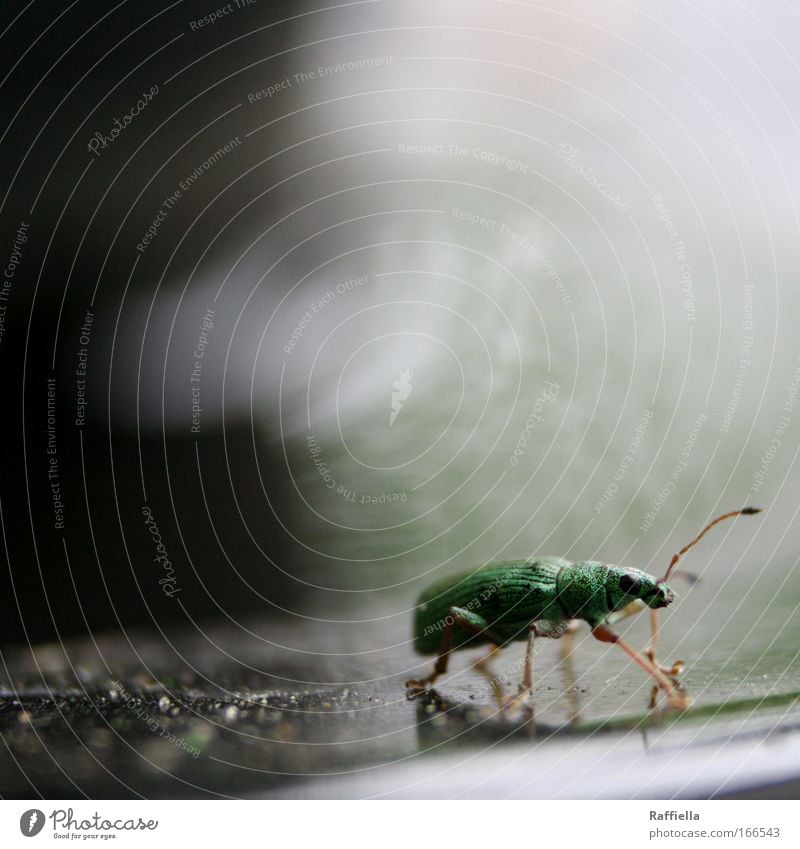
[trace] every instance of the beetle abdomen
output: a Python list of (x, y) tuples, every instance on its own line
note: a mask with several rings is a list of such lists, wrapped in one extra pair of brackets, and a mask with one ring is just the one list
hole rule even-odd
[[(525, 561), (512, 561), (485, 566), (468, 573), (446, 578), (435, 583), (422, 594), (415, 611), (414, 628), (415, 651), (424, 655), (438, 652), (445, 629), (448, 625), (452, 628), (453, 648), (457, 649), (468, 642), (472, 644), (498, 641), (502, 644), (517, 639), (525, 639), (531, 622), (542, 619), (560, 622), (565, 618), (556, 599), (556, 582), (559, 571), (570, 562), (559, 558), (538, 558)], [(484, 620), (491, 635), (476, 635), (465, 631), (455, 623), (450, 612), (452, 607), (458, 607)]]

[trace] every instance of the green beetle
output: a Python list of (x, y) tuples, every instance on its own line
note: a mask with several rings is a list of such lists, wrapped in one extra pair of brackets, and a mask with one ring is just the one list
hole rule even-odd
[[(657, 611), (673, 602), (676, 596), (667, 583), (681, 557), (716, 524), (731, 517), (759, 513), (759, 508), (745, 508), (721, 516), (707, 525), (698, 536), (673, 557), (664, 577), (660, 580), (640, 570), (593, 561), (571, 562), (562, 558), (544, 557), (493, 564), (437, 582), (423, 593), (417, 604), (414, 621), (414, 647), (419, 654), (438, 654), (433, 671), (426, 677), (405, 682), (411, 698), (419, 694), (446, 672), (450, 653), (467, 646), (488, 642), (492, 650), (475, 666), (486, 673), (485, 662), (502, 647), (513, 641), (528, 639), (524, 676), (514, 703), (519, 703), (530, 694), (533, 684), (533, 642), (536, 637), (558, 638), (574, 628), (578, 620), (586, 621), (599, 641), (618, 644), (655, 682), (664, 693), (671, 708), (685, 709), (689, 701), (676, 679), (682, 668), (680, 662), (666, 669), (655, 662), (658, 631)], [(653, 634), (650, 648), (642, 655), (619, 637), (610, 626), (617, 621), (647, 608), (651, 610)]]

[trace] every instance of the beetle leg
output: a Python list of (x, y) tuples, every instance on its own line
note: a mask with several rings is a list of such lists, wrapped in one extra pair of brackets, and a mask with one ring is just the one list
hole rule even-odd
[(405, 682), (405, 686), (409, 690), (408, 697), (412, 699), (421, 694), (441, 675), (446, 673), (449, 659), (449, 655), (452, 647), (452, 625), (446, 623), (436, 662), (430, 675), (422, 679), (410, 679)]
[(487, 678), (496, 702), (501, 708), (504, 700), (501, 682), (489, 667), (489, 663), (500, 651), (503, 640), (492, 631), (487, 621), (477, 614), (463, 608), (454, 607), (449, 610), (455, 622), (463, 631), (476, 635), (482, 635), (493, 644), (487, 653), (474, 663), (473, 667)]
[(580, 721), (580, 706), (573, 660), (574, 636), (580, 626), (580, 620), (573, 619), (568, 622), (561, 644), (561, 661), (563, 665), (564, 678), (570, 713), (570, 722), (574, 725)]
[(489, 665), (494, 656), (500, 652), (500, 646), (495, 644), (491, 646), (488, 652), (474, 663), (473, 667), (487, 678), (496, 702), (502, 707), (503, 702), (503, 691), (501, 683), (497, 676), (493, 673)]
[(533, 689), (534, 640), (539, 634), (536, 625), (532, 624), (529, 629), (525, 655), (523, 679), (519, 686), (517, 695), (505, 702), (504, 707), (507, 710), (513, 710), (520, 706), (525, 705)]
[(574, 634), (580, 629), (581, 620), (573, 619), (568, 621), (563, 631), (563, 635), (561, 638), (561, 660), (565, 662), (569, 661), (571, 655), (574, 647)]
[(614, 643), (620, 646), (641, 668), (655, 679), (659, 688), (663, 690), (668, 700), (669, 706), (678, 709), (686, 709), (689, 703), (688, 698), (657, 666), (641, 655), (631, 646), (626, 643), (612, 630), (606, 625), (600, 625), (592, 628), (592, 633), (595, 638), (602, 642)]
[(457, 607), (450, 607), (450, 614), (456, 624), (467, 633), (475, 636), (482, 635), (492, 642), (498, 644), (502, 642), (497, 636), (493, 634), (488, 622), (482, 617), (475, 613), (466, 609)]
[[(665, 666), (658, 664), (656, 656), (659, 639), (659, 611), (650, 609), (650, 617), (652, 634), (650, 644), (644, 653), (651, 663), (658, 668), (666, 675), (671, 678), (676, 686), (680, 686), (676, 679), (684, 669), (684, 662), (679, 660), (670, 666)], [(606, 620), (607, 624), (614, 624), (643, 610), (646, 606), (640, 599), (633, 601), (620, 611), (615, 612), (609, 615)]]
[[(677, 691), (683, 693), (683, 687), (678, 678), (684, 667), (683, 661), (678, 660), (670, 667), (661, 666), (657, 661), (657, 652), (660, 634), (659, 619), (659, 611), (655, 609), (650, 611), (651, 629), (651, 639), (649, 647), (645, 650), (645, 654), (655, 668), (659, 669), (670, 678)], [(654, 686), (651, 691), (650, 704), (650, 708), (653, 709), (657, 706), (658, 687)]]
[(646, 607), (645, 603), (639, 599), (635, 599), (622, 609), (611, 613), (605, 621), (609, 624), (614, 624), (639, 612), (645, 609)]
[(526, 648), (524, 673), (522, 682), (519, 687), (519, 695), (526, 697), (532, 692), (533, 685), (534, 640), (538, 633), (535, 623), (530, 628)]
[[(650, 610), (651, 629), (652, 633), (650, 644), (644, 653), (653, 665), (658, 667), (663, 673), (673, 679), (680, 674), (684, 667), (683, 661), (678, 661), (668, 667), (657, 664), (656, 656), (659, 639), (659, 610)], [(610, 614), (606, 620), (607, 624), (614, 624), (643, 610), (647, 606), (637, 598), (621, 610)]]
[[(670, 678), (676, 690), (681, 693), (684, 693), (684, 689), (678, 678), (684, 668), (684, 662), (680, 660), (675, 661), (672, 665), (668, 667), (660, 665), (657, 660), (657, 652), (660, 634), (660, 627), (659, 610), (654, 609), (650, 611), (651, 629), (651, 639), (649, 647), (644, 652), (652, 664)], [(654, 687), (651, 693), (650, 707), (655, 708), (657, 702), (658, 688)]]
[(413, 698), (425, 691), (428, 686), (447, 671), (449, 656), (453, 646), (452, 634), (453, 624), (457, 625), (465, 632), (476, 636), (483, 635), (490, 641), (496, 644), (503, 642), (492, 633), (486, 620), (474, 613), (463, 608), (451, 607), (449, 613), (449, 618), (453, 621), (446, 624), (436, 663), (431, 674), (424, 679), (412, 679), (406, 682), (406, 686), (409, 690), (409, 697)]
[(670, 667), (661, 666), (657, 663), (656, 656), (659, 640), (660, 633), (659, 624), (659, 610), (651, 610), (651, 627), (652, 633), (650, 645), (644, 652), (654, 666), (658, 666), (659, 669), (674, 680), (683, 670), (684, 664), (682, 660), (678, 660)]

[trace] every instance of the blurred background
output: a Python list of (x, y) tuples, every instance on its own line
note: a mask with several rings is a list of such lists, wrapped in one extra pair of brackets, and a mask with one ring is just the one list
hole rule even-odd
[[(8, 3), (2, 10), (3, 77), (0, 341), (5, 398), (2, 432), (1, 694), (15, 702), (9, 752), (26, 751), (30, 734), (17, 720), (26, 700), (65, 693), (93, 704), (111, 680), (174, 700), (241, 693), (333, 693), (382, 702), (361, 731), (344, 735), (365, 744), (364, 763), (383, 764), (418, 752), (414, 706), (405, 704), (402, 683), (429, 663), (411, 652), (411, 614), (417, 595), (433, 580), (487, 562), (542, 554), (625, 563), (661, 575), (671, 555), (715, 515), (752, 503), (766, 513), (724, 525), (687, 558), (686, 569), (702, 579), (665, 618), (665, 652), (689, 661), (688, 688), (708, 706), (743, 698), (789, 698), (798, 687), (800, 372), (798, 257), (798, 18), (786, 5), (476, 2), (232, 3), (216, 8), (208, 3)], [(589, 717), (642, 709), (649, 686), (624, 658), (581, 637), (576, 656)], [(163, 791), (183, 763), (162, 742), (147, 754), (137, 793), (250, 792), (211, 765)], [(296, 775), (342, 769), (341, 754), (297, 764), (280, 743), (342, 740), (337, 724), (311, 728), (289, 724), (249, 766)], [(35, 747), (5, 792), (103, 793), (92, 769), (62, 781)], [(113, 764), (124, 739), (141, 755), (135, 721), (97, 738), (99, 719), (77, 734)], [(199, 741), (242, 751), (207, 717), (193, 726)], [(548, 690), (560, 691), (557, 647), (549, 647), (540, 664)], [(481, 702), (463, 659), (449, 693)], [(57, 759), (77, 756), (63, 740), (63, 715), (44, 749)], [(545, 709), (561, 718), (568, 706), (554, 694)], [(630, 639), (643, 646), (647, 623), (636, 622)], [(788, 722), (782, 707), (759, 734)]]

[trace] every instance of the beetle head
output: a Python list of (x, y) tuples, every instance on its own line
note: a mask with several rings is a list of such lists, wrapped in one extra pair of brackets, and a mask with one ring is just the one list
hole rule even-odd
[(634, 601), (639, 600), (652, 609), (657, 609), (665, 607), (672, 603), (676, 597), (674, 592), (665, 582), (637, 569), (615, 566), (609, 568), (609, 574), (607, 580), (607, 593), (609, 600), (614, 602), (614, 609), (618, 611)]

